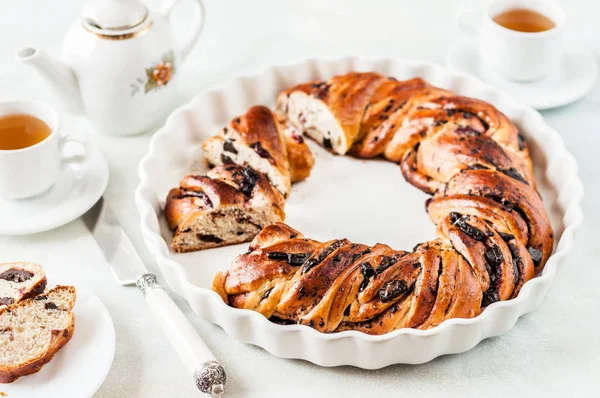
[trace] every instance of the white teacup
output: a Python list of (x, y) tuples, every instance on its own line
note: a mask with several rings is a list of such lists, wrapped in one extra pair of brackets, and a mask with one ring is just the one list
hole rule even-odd
[[(0, 102), (0, 116), (15, 114), (29, 114), (45, 122), (51, 128), (51, 133), (42, 141), (26, 148), (10, 150), (0, 150), (0, 197), (7, 199), (22, 199), (32, 197), (43, 193), (49, 190), (59, 177), (63, 168), (67, 165), (73, 163), (81, 163), (88, 154), (88, 141), (76, 139), (69, 135), (61, 135), (59, 119), (56, 111), (42, 103), (30, 101), (12, 101), (10, 102)], [(64, 153), (64, 148), (67, 143), (75, 143), (83, 148), (85, 155), (76, 157), (67, 157)]]
[[(559, 60), (565, 21), (565, 14), (563, 9), (555, 2), (551, 0), (495, 0), (484, 9), (481, 17), (473, 11), (468, 11), (460, 15), (458, 19), (460, 29), (469, 34), (478, 34), (480, 43), (480, 56), (485, 67), (495, 72), (504, 78), (517, 81), (531, 81), (546, 77)], [(494, 21), (494, 17), (508, 10), (517, 8), (523, 8), (535, 11), (544, 15), (554, 21), (555, 27), (545, 31), (531, 33), (512, 30), (504, 27)]]

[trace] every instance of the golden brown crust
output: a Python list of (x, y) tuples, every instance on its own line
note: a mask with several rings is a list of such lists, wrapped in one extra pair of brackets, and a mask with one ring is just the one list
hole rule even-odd
[[(285, 218), (283, 197), (270, 183), (264, 175), (248, 167), (228, 164), (215, 167), (205, 176), (189, 175), (182, 178), (179, 187), (171, 189), (167, 196), (165, 208), (165, 218), (170, 229), (175, 231), (171, 248), (177, 252), (187, 252), (245, 242), (253, 238), (255, 234), (271, 220), (281, 221)], [(248, 224), (256, 226), (256, 231), (250, 237), (245, 230), (232, 231), (226, 238), (209, 233), (196, 235), (192, 242), (184, 235), (194, 231), (194, 224), (198, 221), (204, 219), (216, 229), (216, 218), (230, 217), (230, 229), (237, 224)], [(261, 218), (249, 217), (251, 212), (258, 212)]]
[(430, 86), (420, 78), (400, 82), (373, 74), (350, 73), (321, 83), (307, 83), (285, 91), (282, 96), (299, 90), (323, 101), (351, 141), (351, 155), (367, 158), (381, 155), (400, 164), (402, 173), (409, 183), (434, 196), (426, 202), (426, 208), (437, 229), (435, 240), (418, 245), (413, 252), (398, 251), (380, 243), (370, 247), (343, 239), (321, 242), (306, 239), (298, 232), (281, 223), (266, 228), (257, 235), (248, 252), (236, 258), (228, 271), (215, 279), (216, 289), (231, 306), (255, 310), (274, 320), (308, 325), (322, 332), (357, 330), (372, 334), (380, 334), (404, 327), (425, 329), (437, 326), (446, 319), (475, 317), (489, 304), (516, 297), (524, 283), (540, 271), (552, 252), (553, 232), (535, 183), (532, 164), (526, 143), (514, 124), (492, 105)]
[(370, 72), (366, 73), (352, 72), (345, 75), (335, 76), (327, 81), (317, 82), (310, 82), (293, 87), (280, 94), (283, 95), (288, 95), (296, 91), (302, 92), (310, 96), (321, 100), (330, 110), (341, 127), (348, 143), (353, 143), (359, 136), (361, 121), (366, 108), (373, 95), (381, 84), (385, 82), (386, 78), (378, 73)]
[(261, 158), (269, 162), (286, 181), (286, 185), (283, 193), (287, 195), (291, 183), (300, 181), (308, 177), (314, 164), (313, 156), (301, 133), (297, 132), (293, 126), (283, 117), (273, 112), (265, 106), (253, 106), (242, 115), (231, 120), (229, 124), (216, 135), (206, 140), (202, 145), (204, 152), (210, 151), (215, 144), (220, 150), (219, 164), (223, 163), (227, 164), (234, 163), (244, 166), (249, 164), (247, 159), (237, 158), (239, 146), (248, 147)]

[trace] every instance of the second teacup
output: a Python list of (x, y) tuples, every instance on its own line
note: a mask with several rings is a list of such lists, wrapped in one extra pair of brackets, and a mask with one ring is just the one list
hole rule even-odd
[[(565, 13), (558, 4), (550, 0), (496, 0), (484, 9), (479, 23), (475, 20), (476, 16), (472, 10), (459, 15), (459, 25), (462, 30), (470, 34), (479, 34), (480, 55), (486, 68), (494, 71), (506, 79), (518, 81), (533, 81), (547, 76), (558, 61), (561, 51), (561, 45), (565, 21)], [(503, 26), (495, 20), (498, 16), (509, 12), (526, 17), (537, 14), (539, 18), (547, 18), (552, 22), (545, 30), (532, 32), (520, 31)]]

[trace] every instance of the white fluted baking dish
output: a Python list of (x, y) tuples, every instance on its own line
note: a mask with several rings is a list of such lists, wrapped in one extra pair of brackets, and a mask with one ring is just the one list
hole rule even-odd
[[(294, 65), (273, 67), (257, 75), (235, 78), (215, 89), (201, 94), (172, 113), (165, 125), (152, 138), (149, 151), (139, 166), (140, 184), (136, 192), (136, 200), (141, 216), (141, 227), (145, 241), (155, 256), (169, 286), (188, 300), (195, 313), (220, 326), (233, 338), (259, 346), (279, 357), (304, 359), (323, 366), (350, 365), (372, 369), (398, 363), (421, 364), (440, 355), (466, 351), (485, 338), (508, 332), (520, 316), (533, 310), (540, 304), (566, 255), (573, 246), (575, 233), (583, 218), (580, 202), (583, 196), (583, 186), (577, 175), (577, 163), (567, 151), (559, 134), (547, 125), (539, 113), (472, 77), (424, 62), (412, 62), (389, 59), (344, 58), (333, 60), (310, 60)], [(192, 171), (201, 173), (206, 171), (199, 146), (203, 140), (214, 134), (232, 118), (256, 103), (272, 106), (278, 92), (295, 84), (313, 80), (325, 80), (334, 75), (352, 71), (375, 71), (401, 79), (421, 77), (431, 84), (492, 103), (511, 118), (525, 135), (535, 164), (537, 181), (555, 232), (555, 250), (541, 274), (525, 284), (517, 298), (492, 304), (478, 317), (471, 319), (451, 319), (430, 330), (401, 329), (381, 336), (370, 336), (353, 330), (326, 335), (306, 326), (274, 324), (255, 311), (230, 308), (210, 288), (213, 277), (217, 271), (226, 269), (236, 255), (246, 251), (247, 244), (177, 255), (168, 246), (172, 236), (166, 225), (162, 211), (167, 191), (176, 185), (183, 175)], [(434, 238), (434, 228), (423, 208), (427, 196), (405, 182), (397, 165), (388, 162), (333, 156), (311, 142), (316, 160), (312, 175), (307, 181), (294, 185), (286, 207), (287, 223), (309, 237), (321, 240), (346, 237), (352, 241), (370, 244), (382, 242), (398, 249), (410, 249), (417, 243)]]

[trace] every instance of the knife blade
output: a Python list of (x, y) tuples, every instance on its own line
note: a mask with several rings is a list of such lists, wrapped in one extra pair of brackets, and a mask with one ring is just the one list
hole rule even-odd
[(150, 272), (143, 262), (130, 239), (105, 201), (103, 196), (82, 218), (101, 250), (117, 282), (122, 286), (135, 285), (144, 293), (146, 302), (151, 308), (156, 319), (159, 323), (171, 345), (175, 350), (189, 372), (193, 375), (195, 384), (200, 391), (213, 395), (223, 395), (227, 376), (222, 366), (218, 363), (210, 350), (185, 316), (158, 282), (156, 275)]

